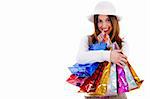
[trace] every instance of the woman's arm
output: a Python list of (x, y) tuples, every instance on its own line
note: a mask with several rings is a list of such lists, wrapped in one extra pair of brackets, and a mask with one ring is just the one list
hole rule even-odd
[(124, 38), (124, 42), (122, 44), (122, 49), (121, 49), (123, 54), (128, 57), (129, 55), (129, 48), (127, 40)]
[(84, 37), (81, 41), (78, 52), (76, 57), (77, 63), (83, 64), (86, 63), (101, 62), (106, 61), (110, 61), (110, 51), (98, 50), (89, 50), (88, 47), (89, 49), (88, 40), (88, 36)]

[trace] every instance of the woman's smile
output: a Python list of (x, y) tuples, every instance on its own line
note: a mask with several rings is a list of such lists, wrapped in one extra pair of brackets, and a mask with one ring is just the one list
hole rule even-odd
[(105, 33), (109, 31), (111, 29), (109, 28), (105, 29), (102, 29)]

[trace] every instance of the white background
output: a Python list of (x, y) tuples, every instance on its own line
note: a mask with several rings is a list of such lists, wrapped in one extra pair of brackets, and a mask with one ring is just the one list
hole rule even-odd
[[(0, 99), (57, 99), (61, 98), (66, 99), (83, 99), (84, 95), (76, 93), (77, 88), (65, 82), (65, 80), (69, 77), (70, 73), (67, 68), (75, 63), (75, 59), (80, 41), (83, 36), (93, 33), (93, 24), (88, 21), (86, 17), (88, 15), (92, 12), (95, 5), (99, 0), (43, 0), (1, 0), (0, 3)], [(136, 71), (140, 78), (145, 80), (141, 88), (137, 90), (127, 94), (128, 98), (131, 99), (140, 98), (145, 99), (149, 97), (150, 87), (150, 64), (149, 60), (150, 50), (150, 36), (150, 32), (149, 28), (150, 24), (150, 4), (149, 0), (111, 0), (117, 9), (118, 13), (123, 17), (120, 23), (121, 29), (121, 37), (126, 37), (129, 45), (129, 51), (130, 53), (128, 57), (131, 64)]]

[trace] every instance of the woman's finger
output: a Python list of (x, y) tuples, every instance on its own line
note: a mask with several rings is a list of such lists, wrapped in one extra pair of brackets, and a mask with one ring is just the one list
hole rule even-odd
[(120, 54), (121, 57), (127, 59), (127, 58), (124, 54)]
[(120, 60), (119, 63), (123, 66), (126, 64), (124, 62)]
[(100, 41), (101, 43), (102, 39), (100, 35), (99, 34), (97, 38), (99, 43)]
[(117, 65), (123, 68), (125, 67), (119, 63), (117, 63)]
[(114, 50), (119, 53), (123, 51), (120, 50)]
[(104, 34), (106, 33), (102, 30), (101, 32)]
[(127, 60), (125, 58), (121, 58), (121, 61), (125, 63), (127, 63)]

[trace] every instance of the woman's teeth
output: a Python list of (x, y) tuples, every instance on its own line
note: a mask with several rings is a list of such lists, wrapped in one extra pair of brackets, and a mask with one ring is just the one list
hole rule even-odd
[(103, 29), (104, 32), (106, 32), (110, 29)]

